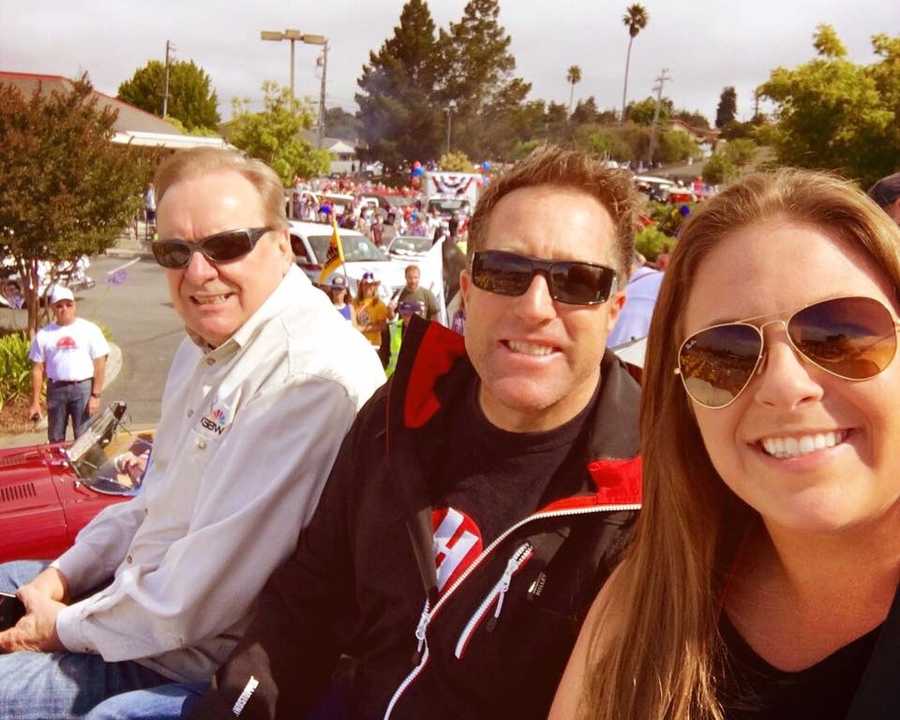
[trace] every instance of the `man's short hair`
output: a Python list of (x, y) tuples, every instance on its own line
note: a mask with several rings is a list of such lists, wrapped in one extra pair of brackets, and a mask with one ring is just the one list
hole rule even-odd
[(470, 263), (474, 253), (484, 247), (491, 213), (501, 199), (515, 190), (539, 186), (548, 186), (582, 191), (596, 199), (609, 213), (615, 228), (615, 260), (620, 288), (626, 285), (632, 264), (636, 213), (636, 192), (629, 176), (624, 171), (606, 168), (604, 164), (581, 152), (543, 145), (489, 184), (479, 200), (470, 222), (467, 255)]
[(288, 224), (285, 209), (285, 198), (284, 189), (280, 179), (273, 169), (261, 161), (247, 157), (236, 151), (217, 148), (194, 148), (176, 152), (161, 163), (156, 171), (153, 183), (156, 189), (157, 205), (159, 205), (168, 189), (179, 181), (213, 173), (233, 171), (247, 179), (256, 189), (260, 196), (268, 224), (277, 229), (287, 228)]
[(886, 208), (894, 202), (900, 197), (900, 172), (898, 172), (883, 178), (872, 185), (868, 192), (869, 197), (877, 203), (881, 208)]

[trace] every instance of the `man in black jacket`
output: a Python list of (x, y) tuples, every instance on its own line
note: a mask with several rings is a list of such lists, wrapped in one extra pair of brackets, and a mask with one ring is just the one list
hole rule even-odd
[(467, 312), (466, 338), (416, 318), (408, 328), (396, 373), (359, 414), (342, 447), (312, 522), (301, 534), (295, 555), (272, 576), (260, 598), (256, 620), (190, 718), (412, 718), (545, 717), (585, 613), (618, 559), (641, 501), (637, 429), (639, 388), (618, 360), (605, 350), (605, 339), (620, 311), (633, 248), (633, 193), (628, 179), (576, 153), (543, 148), (491, 184), (480, 201), (471, 223), (467, 268), (459, 277)]

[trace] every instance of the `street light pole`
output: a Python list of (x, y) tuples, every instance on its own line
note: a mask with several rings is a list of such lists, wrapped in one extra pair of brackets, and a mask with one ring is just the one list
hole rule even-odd
[(320, 100), (318, 134), (318, 148), (321, 149), (323, 145), (325, 126), (326, 81), (327, 72), (328, 44), (327, 39), (323, 46), (322, 55), (322, 73), (320, 95)]
[(165, 120), (167, 116), (167, 110), (169, 90), (169, 79), (170, 57), (170, 52), (175, 50), (175, 46), (168, 39), (166, 43), (165, 68), (165, 77), (162, 116)]
[(284, 31), (261, 31), (260, 35), (262, 40), (269, 41), (279, 41), (286, 40), (290, 41), (290, 95), (292, 106), (295, 95), (295, 41), (303, 41), (303, 33), (296, 29), (287, 29)]

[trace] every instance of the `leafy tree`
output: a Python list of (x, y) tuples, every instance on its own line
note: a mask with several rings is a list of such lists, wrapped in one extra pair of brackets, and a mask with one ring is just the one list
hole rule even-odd
[(444, 102), (454, 102), (457, 109), (454, 119), (454, 137), (458, 138), (456, 144), (463, 148), (471, 158), (482, 158), (493, 155), (497, 151), (496, 140), (505, 134), (504, 125), (511, 120), (510, 115), (525, 98), (531, 85), (514, 76), (515, 60), (509, 50), (511, 39), (499, 22), (499, 0), (468, 0), (459, 23), (451, 23), (448, 31), (441, 30), (438, 41), (442, 65), (442, 78), (439, 95)]
[(736, 177), (738, 173), (737, 167), (722, 153), (714, 153), (706, 162), (703, 169), (702, 178), (706, 184), (716, 185), (728, 182)]
[(721, 129), (731, 122), (735, 121), (737, 112), (736, 97), (736, 92), (734, 86), (730, 86), (723, 89), (717, 108), (716, 119), (716, 127)]
[(444, 130), (443, 105), (436, 102), (435, 90), (438, 62), (434, 23), (425, 0), (408, 0), (401, 11), (400, 22), (394, 29), (393, 36), (385, 41), (377, 53), (371, 52), (357, 84), (361, 90), (355, 97), (360, 109), (357, 115), (361, 123), (361, 134), (368, 147), (360, 153), (363, 160), (381, 160), (389, 173), (398, 172), (414, 160), (429, 161), (437, 158)]
[(682, 109), (675, 111), (672, 115), (672, 119), (677, 119), (694, 128), (703, 129), (710, 129), (710, 124), (708, 118), (699, 111), (692, 112)]
[(267, 81), (262, 84), (264, 95), (264, 110), (260, 112), (249, 112), (249, 100), (233, 100), (233, 119), (230, 124), (228, 133), (230, 142), (248, 154), (265, 162), (273, 168), (286, 186), (293, 185), (295, 176), (306, 178), (329, 173), (330, 157), (326, 150), (315, 149), (300, 136), (300, 130), (312, 128), (313, 115), (309, 106), (296, 99), (292, 100), (289, 88), (280, 88), (275, 82)]
[(346, 111), (339, 107), (326, 108), (325, 117), (325, 134), (330, 137), (340, 138), (348, 140), (355, 140), (361, 135), (362, 124), (356, 116)]
[(453, 152), (444, 153), (439, 160), (439, 166), (441, 170), (451, 172), (472, 172), (473, 168), (473, 162), (462, 152), (457, 151)]
[(157, 153), (111, 144), (118, 112), (98, 106), (86, 73), (65, 92), (44, 93), (40, 87), (28, 98), (12, 85), (0, 84), (0, 212), (0, 242), (7, 256), (13, 259), (23, 283), (30, 335), (38, 328), (38, 261), (71, 262), (80, 256), (97, 254), (110, 248), (141, 206), (141, 192), (149, 179)]
[(646, 26), (649, 19), (649, 15), (645, 7), (639, 4), (634, 4), (626, 8), (626, 12), (623, 17), (623, 23), (627, 27), (629, 35), (628, 49), (627, 50), (622, 105), (622, 114), (621, 119), (624, 124), (626, 119), (627, 109), (627, 89), (630, 66), (630, 58), (633, 41), (637, 36)]
[[(176, 119), (190, 132), (197, 128), (216, 129), (221, 120), (217, 108), (217, 97), (209, 75), (191, 60), (170, 62), (169, 73), (169, 100), (166, 114)], [(132, 78), (122, 83), (118, 90), (118, 98), (155, 115), (162, 116), (163, 99), (165, 88), (165, 64), (156, 60), (151, 60), (143, 67), (136, 70)]]
[(666, 164), (686, 161), (690, 158), (699, 158), (701, 154), (696, 142), (688, 133), (677, 130), (670, 130), (662, 132), (653, 158), (654, 162), (660, 162)]
[[(644, 125), (648, 126), (652, 124), (657, 104), (655, 97), (648, 96), (644, 100), (633, 102), (628, 105), (627, 112), (629, 120), (640, 125)], [(663, 97), (660, 106), (659, 122), (665, 124), (672, 116), (674, 112), (674, 107), (671, 99)]]
[(873, 37), (873, 46), (880, 60), (869, 66), (853, 64), (846, 56), (846, 50), (830, 25), (819, 25), (814, 36), (814, 45), (818, 54), (816, 58), (794, 69), (776, 68), (759, 90), (777, 104), (774, 125), (760, 127), (756, 132), (757, 137), (773, 146), (780, 163), (808, 168), (832, 170), (861, 181), (864, 186), (893, 171), (900, 165), (900, 50), (900, 37), (891, 38), (882, 34)]
[(604, 127), (594, 124), (586, 124), (578, 127), (574, 133), (574, 146), (599, 158), (618, 161), (628, 161), (633, 157), (630, 145), (626, 142), (619, 127)]
[(570, 121), (573, 125), (591, 124), (598, 122), (599, 112), (594, 97), (590, 95), (587, 99), (579, 100), (571, 114)]
[(571, 87), (570, 91), (569, 112), (571, 115), (573, 107), (575, 85), (582, 80), (582, 72), (579, 66), (573, 65), (568, 68), (566, 77), (567, 83), (569, 83)]

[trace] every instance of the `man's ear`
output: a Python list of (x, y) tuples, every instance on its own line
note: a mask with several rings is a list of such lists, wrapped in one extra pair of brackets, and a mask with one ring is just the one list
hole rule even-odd
[(285, 273), (289, 270), (294, 261), (294, 256), (290, 240), (289, 231), (286, 229), (282, 229), (279, 233), (277, 244), (278, 250), (284, 261), (283, 269)]
[(468, 294), (470, 291), (472, 284), (471, 277), (467, 268), (460, 271), (459, 282), (459, 292), (461, 293), (463, 306), (467, 308), (468, 300)]
[(616, 292), (607, 302), (608, 306), (608, 323), (607, 332), (611, 332), (615, 325), (625, 304), (626, 298), (624, 290)]

